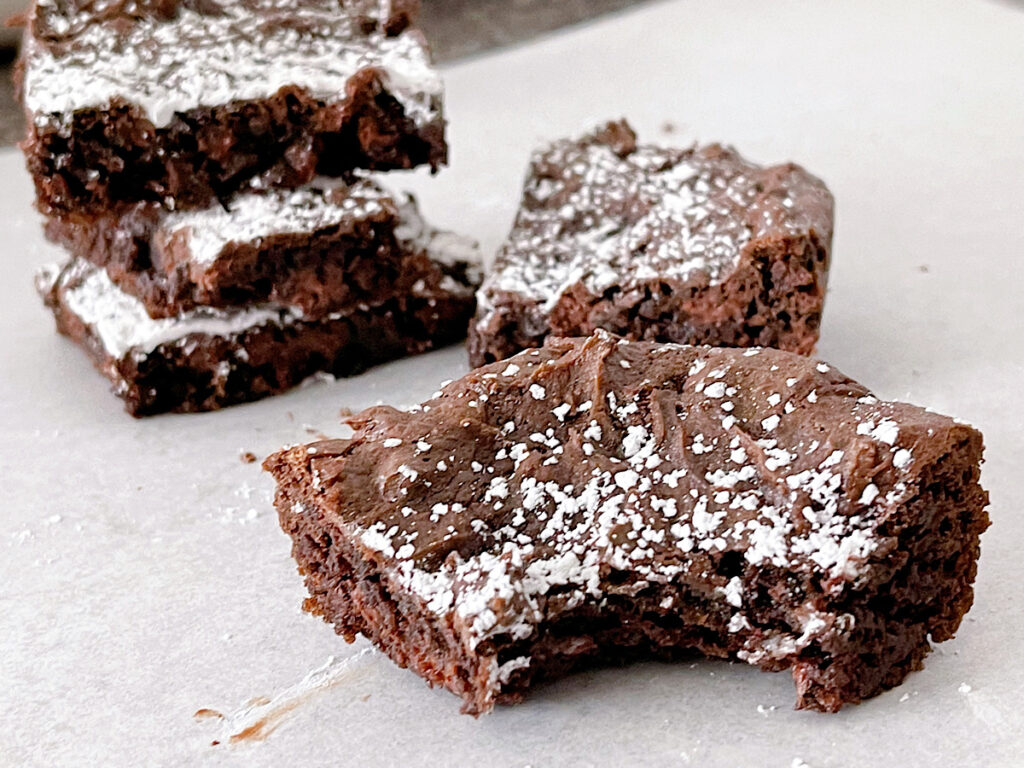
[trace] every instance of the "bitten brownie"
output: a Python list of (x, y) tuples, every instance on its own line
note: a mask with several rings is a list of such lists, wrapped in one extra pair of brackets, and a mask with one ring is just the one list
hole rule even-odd
[(441, 81), (420, 31), (410, 25), (419, 3), (370, 0), (302, 0), (285, 5), (275, 0), (176, 0), (94, 3), (77, 0), (36, 0), (31, 13), (21, 61), (21, 91), (29, 128), (23, 147), (36, 186), (38, 206), (47, 216), (117, 211), (141, 201), (160, 202), (176, 209), (203, 208), (234, 194), (256, 178), (265, 186), (294, 187), (311, 181), (315, 175), (342, 175), (356, 167), (384, 170), (429, 164), (435, 169), (446, 161)]
[(763, 168), (746, 161), (731, 149), (716, 145), (677, 150), (640, 145), (628, 124), (620, 121), (578, 141), (562, 140), (534, 155), (517, 219), (479, 293), (477, 315), (470, 329), (470, 361), (477, 366), (541, 344), (546, 335), (584, 336), (600, 328), (628, 338), (720, 346), (769, 346), (806, 354), (815, 350), (824, 303), (833, 225), (833, 198), (823, 183), (793, 163)]
[(470, 714), (520, 700), (530, 686), (583, 663), (691, 653), (746, 661), (767, 670), (792, 670), (799, 707), (832, 712), (898, 684), (922, 663), (930, 642), (950, 639), (972, 602), (980, 535), (988, 525), (986, 492), (979, 486), (982, 436), (970, 426), (911, 405), (882, 401), (825, 363), (777, 350), (694, 347), (618, 340), (601, 332), (588, 339), (548, 339), (543, 347), (473, 371), (408, 412), (377, 406), (352, 419), (355, 436), (284, 449), (264, 463), (278, 482), (276, 505), (310, 594), (305, 608), (327, 619), (347, 640), (362, 632), (399, 664), (462, 697)]
[(236, 196), (229, 203), (198, 211), (167, 212), (158, 204), (139, 204), (129, 215), (96, 217), (90, 221), (51, 218), (46, 233), (75, 256), (101, 266), (119, 288), (142, 302), (151, 318), (171, 317), (202, 307), (224, 308), (258, 302), (277, 302), (301, 309), (304, 319), (315, 320), (360, 304), (374, 304), (410, 291), (417, 282), (437, 291), (450, 278), (461, 284), (479, 284), (477, 246), (451, 233), (434, 230), (425, 224), (412, 197), (392, 195), (370, 180), (360, 179), (349, 185), (252, 192)]
[[(207, 411), (283, 392), (316, 373), (350, 376), (379, 363), (454, 343), (464, 337), (466, 325), (475, 307), (476, 267), (457, 260), (472, 250), (472, 243), (450, 235), (421, 250), (428, 265), (420, 279), (410, 279), (407, 289), (395, 290), (372, 305), (359, 301), (311, 321), (298, 307), (268, 302), (227, 309), (198, 307), (170, 318), (151, 319), (142, 302), (118, 288), (103, 269), (79, 258), (62, 267), (44, 268), (37, 280), (38, 291), (55, 316), (58, 330), (86, 348), (98, 369), (111, 380), (131, 415)], [(458, 257), (438, 249), (458, 246)]]

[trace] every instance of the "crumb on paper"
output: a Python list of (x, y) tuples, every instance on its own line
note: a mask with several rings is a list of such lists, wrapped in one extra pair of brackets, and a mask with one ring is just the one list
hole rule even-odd
[(193, 715), (194, 718), (198, 720), (203, 719), (223, 719), (224, 715), (218, 711), (208, 708), (199, 708)]
[(257, 462), (258, 458), (256, 454), (251, 451), (242, 450), (240, 453), (240, 459), (242, 463), (248, 464), (252, 464)]
[(255, 508), (231, 507), (222, 507), (219, 511), (219, 522), (226, 524), (233, 523), (246, 525), (254, 522), (262, 517), (261, 511)]
[(972, 686), (965, 682), (962, 682), (958, 688), (958, 692), (963, 695), (968, 695), (973, 691)]

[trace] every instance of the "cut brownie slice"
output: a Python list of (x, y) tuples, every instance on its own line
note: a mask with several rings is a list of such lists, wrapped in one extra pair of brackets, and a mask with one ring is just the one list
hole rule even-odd
[(47, 223), (47, 234), (77, 257), (104, 267), (114, 284), (144, 303), (150, 318), (172, 317), (200, 307), (224, 308), (258, 302), (274, 302), (299, 308), (308, 321), (360, 304), (373, 304), (410, 291), (416, 283), (436, 291), (450, 278), (461, 284), (479, 283), (477, 247), (463, 238), (427, 227), (411, 197), (391, 195), (369, 180), (360, 180), (349, 186), (269, 191), (239, 195), (227, 205), (196, 211), (168, 213), (157, 204), (141, 204), (122, 216), (51, 218)]
[(435, 169), (446, 160), (441, 82), (420, 31), (408, 25), (419, 4), (352, 0), (324, 0), (221, 2), (214, 0), (173, 0), (144, 3), (86, 3), (79, 0), (36, 0), (21, 55), (22, 93), (29, 129), (23, 148), (36, 184), (38, 204), (44, 213), (103, 212), (146, 200), (178, 208), (202, 208), (247, 186), (255, 176), (266, 186), (299, 186), (319, 174), (340, 175), (354, 168), (393, 169), (428, 164)]
[(98, 369), (110, 379), (132, 415), (143, 416), (166, 412), (207, 411), (280, 393), (321, 372), (345, 377), (386, 361), (447, 345), (464, 337), (466, 325), (473, 311), (475, 282), (459, 283), (452, 275), (439, 282), (425, 280), (372, 306), (360, 302), (316, 320), (307, 320), (299, 309), (279, 304), (259, 304), (227, 310), (199, 308), (173, 318), (151, 319), (140, 301), (120, 290), (100, 267), (76, 259), (63, 268), (48, 268), (39, 274), (38, 289), (55, 316), (58, 330), (86, 348)]
[(579, 141), (560, 141), (534, 156), (517, 220), (479, 294), (477, 316), (470, 330), (470, 361), (477, 366), (541, 344), (546, 335), (585, 336), (600, 328), (634, 339), (722, 346), (769, 346), (802, 353), (812, 353), (818, 337), (828, 272), (833, 219), (833, 199), (822, 182), (794, 164), (760, 168), (720, 145), (677, 150), (638, 145), (630, 126), (621, 121)]
[(461, 696), (471, 714), (520, 700), (530, 685), (586, 662), (698, 653), (743, 660), (767, 670), (792, 669), (799, 707), (833, 711), (897, 684), (921, 665), (930, 643), (951, 637), (972, 602), (980, 535), (988, 524), (986, 495), (978, 483), (983, 438), (971, 427), (911, 405), (882, 401), (828, 365), (779, 350), (711, 348), (622, 341), (601, 332), (586, 340), (549, 339), (543, 347), (474, 371), (409, 412), (378, 406), (353, 419), (354, 437), (286, 449), (266, 461), (278, 484), (276, 504), (310, 594), (306, 604), (348, 639), (364, 633), (398, 663)]

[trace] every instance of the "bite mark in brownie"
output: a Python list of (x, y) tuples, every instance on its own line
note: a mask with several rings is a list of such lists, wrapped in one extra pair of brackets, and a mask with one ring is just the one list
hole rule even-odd
[(446, 161), (441, 81), (419, 30), (408, 25), (417, 4), (341, 3), (330, 0), (310, 0), (284, 5), (273, 0), (251, 0), (243, 3), (177, 2), (146, 4), (92, 4), (37, 0), (23, 49), (21, 91), (30, 127), (23, 148), (36, 185), (38, 206), (48, 215), (117, 210), (140, 201), (162, 202), (177, 209), (206, 207), (245, 188), (255, 177), (265, 186), (299, 186), (319, 175), (343, 175), (358, 167), (384, 170), (428, 164), (435, 169)]
[(474, 308), (474, 282), (460, 283), (450, 276), (439, 284), (415, 283), (408, 292), (395, 292), (377, 304), (358, 304), (310, 321), (294, 306), (266, 303), (231, 309), (198, 308), (172, 318), (151, 319), (140, 301), (120, 290), (100, 267), (76, 259), (65, 266), (43, 269), (37, 280), (38, 290), (55, 317), (58, 330), (86, 349), (98, 369), (109, 378), (133, 417), (162, 413), (208, 411), (284, 392), (316, 374), (352, 375), (387, 361), (441, 347), (461, 339)]
[(462, 697), (465, 711), (475, 714), (521, 700), (531, 686), (584, 664), (690, 653), (743, 660), (767, 670), (791, 669), (797, 688), (797, 707), (832, 712), (898, 684), (922, 663), (930, 642), (951, 638), (972, 602), (980, 535), (988, 525), (986, 494), (979, 485), (982, 437), (968, 425), (908, 404), (885, 402), (826, 364), (779, 350), (712, 348), (625, 341), (600, 333), (588, 339), (548, 339), (543, 347), (473, 371), (410, 411), (377, 406), (350, 420), (355, 435), (281, 450), (264, 463), (278, 482), (276, 505), (310, 594), (305, 607), (329, 622), (348, 640), (364, 633), (397, 663)]
[(534, 155), (516, 222), (479, 294), (477, 315), (470, 330), (470, 363), (478, 366), (541, 344), (546, 335), (583, 336), (599, 328), (633, 339), (722, 346), (769, 346), (807, 354), (816, 346), (825, 296), (833, 225), (833, 198), (821, 181), (794, 164), (764, 167), (748, 162), (731, 149), (717, 145), (674, 150), (639, 144), (629, 124), (620, 121), (578, 141), (561, 140)]
[(103, 267), (117, 286), (142, 302), (151, 318), (172, 317), (200, 307), (225, 308), (259, 302), (273, 302), (299, 308), (307, 321), (411, 291), (414, 285), (440, 291), (444, 284), (479, 284), (479, 254), (475, 244), (459, 236), (431, 228), (423, 221), (414, 199), (406, 195), (393, 195), (366, 178), (353, 183), (246, 193), (202, 211), (166, 212), (161, 205), (139, 204), (128, 214), (101, 216), (87, 221), (77, 217), (49, 219), (46, 230), (51, 239), (65, 246), (72, 255)]

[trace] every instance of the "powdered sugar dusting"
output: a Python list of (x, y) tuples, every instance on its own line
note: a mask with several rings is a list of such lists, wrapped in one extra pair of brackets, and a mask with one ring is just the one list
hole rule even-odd
[[(179, 342), (193, 334), (226, 337), (269, 323), (287, 325), (301, 320), (301, 313), (296, 309), (268, 304), (261, 304), (233, 310), (197, 309), (173, 318), (155, 319), (149, 317), (142, 302), (124, 292), (111, 282), (106, 272), (80, 260), (60, 278), (71, 287), (64, 293), (64, 302), (69, 309), (91, 328), (107, 352), (116, 359), (129, 354), (146, 354), (162, 344)], [(51, 279), (55, 272), (50, 268)]]
[(333, 194), (316, 186), (294, 190), (273, 189), (263, 193), (247, 193), (236, 196), (225, 206), (217, 204), (202, 210), (170, 213), (165, 217), (161, 228), (167, 238), (187, 232), (190, 260), (198, 266), (212, 265), (228, 244), (252, 242), (277, 234), (316, 232), (348, 220), (363, 221), (383, 214), (391, 201), (389, 194), (376, 185), (362, 180), (341, 194)]
[[(889, 443), (892, 428), (877, 429), (879, 423), (898, 424), (890, 403), (841, 395), (848, 421), (826, 443), (815, 429), (801, 432), (805, 409), (833, 409), (838, 401), (828, 394), (811, 401), (805, 393), (828, 390), (840, 374), (816, 369), (815, 362), (767, 350), (755, 357), (731, 350), (659, 346), (658, 361), (678, 355), (677, 369), (692, 372), (673, 396), (674, 418), (655, 429), (644, 387), (594, 391), (592, 381), (604, 381), (615, 369), (635, 384), (645, 361), (629, 351), (630, 345), (600, 333), (571, 364), (584, 369), (585, 391), (555, 389), (541, 374), (557, 362), (548, 350), (526, 352), (448, 387), (423, 408), (433, 414), (455, 409), (449, 417), (467, 427), (471, 403), (496, 403), (493, 454), (487, 443), (476, 442), (471, 465), (461, 466), (457, 453), (425, 465), (421, 454), (419, 475), (402, 486), (403, 516), (354, 531), (365, 546), (396, 560), (394, 577), (440, 615), (454, 614), (471, 647), (497, 634), (527, 639), (543, 618), (552, 593), (565, 611), (628, 587), (602, 574), (628, 574), (632, 590), (698, 577), (714, 590), (727, 632), (744, 643), (740, 657), (761, 664), (798, 652), (824, 633), (849, 629), (849, 617), (822, 612), (810, 601), (798, 611), (789, 630), (753, 627), (745, 602), (754, 589), (750, 570), (726, 577), (710, 566), (726, 553), (739, 553), (748, 566), (775, 566), (791, 573), (816, 574), (833, 595), (857, 583), (885, 538), (875, 530), (886, 506), (904, 498), (907, 477), (894, 462), (895, 477), (857, 490), (846, 445), (864, 439), (857, 425), (871, 425), (866, 436), (883, 453), (909, 450)], [(470, 556), (452, 555), (427, 567), (418, 557), (424, 530), (410, 528), (402, 521), (427, 516), (443, 542), (469, 529), (485, 543)], [(780, 381), (795, 373), (804, 393), (766, 399), (748, 386), (755, 372), (763, 373), (774, 360)], [(431, 488), (445, 486), (455, 477), (484, 477), (480, 493), (459, 491), (460, 502), (439, 502)], [(543, 400), (527, 420), (515, 412), (516, 397)], [(382, 466), (408, 462), (404, 443)], [(724, 408), (727, 395), (743, 406), (741, 417)], [(548, 477), (543, 467), (572, 466), (570, 473)], [(426, 533), (431, 552), (438, 545), (433, 533)], [(760, 412), (749, 413), (750, 402), (761, 402)], [(703, 431), (685, 440), (699, 424)]]
[(344, 224), (353, 227), (369, 221), (393, 219), (396, 237), (400, 245), (412, 251), (425, 252), (433, 261), (445, 265), (468, 265), (470, 282), (478, 283), (481, 255), (477, 242), (455, 233), (434, 229), (425, 222), (413, 198), (407, 194), (395, 193), (368, 179), (358, 179), (349, 186), (324, 180), (296, 190), (274, 189), (237, 195), (225, 206), (217, 204), (203, 210), (168, 213), (162, 220), (159, 237), (164, 240), (185, 236), (191, 265), (200, 270), (214, 265), (228, 245), (234, 243), (254, 243), (274, 235), (315, 233)]
[[(766, 230), (805, 234), (812, 225), (806, 213), (793, 208), (789, 194), (798, 185), (809, 187), (821, 184), (804, 173), (783, 182), (781, 173), (767, 190), (766, 170), (745, 160), (733, 151), (716, 145), (680, 150), (641, 146), (629, 153), (593, 137), (579, 141), (559, 141), (535, 154), (524, 192), (523, 204), (512, 231), (480, 293), (480, 304), (485, 313), (494, 307), (500, 293), (511, 292), (535, 299), (544, 311), (551, 311), (565, 292), (580, 284), (597, 297), (615, 285), (625, 292), (643, 281), (696, 279), (713, 284), (728, 278), (750, 240)], [(749, 214), (757, 200), (757, 216)]]
[(69, 48), (57, 54), (28, 37), (26, 50), (25, 101), (39, 125), (56, 117), (63, 122), (76, 110), (108, 107), (116, 99), (136, 105), (157, 128), (168, 125), (177, 113), (242, 100), (264, 99), (286, 86), (297, 86), (330, 103), (344, 103), (348, 79), (371, 66), (380, 72), (388, 89), (415, 122), (421, 125), (438, 119), (442, 84), (419, 33), (412, 29), (390, 37), (378, 29), (366, 33), (352, 15), (339, 11), (338, 4), (326, 1), (297, 4), (276, 0), (221, 4), (221, 13), (203, 15), (183, 6), (174, 19), (141, 18), (124, 25), (89, 23), (53, 0), (39, 0), (36, 11), (55, 29), (80, 29)]

